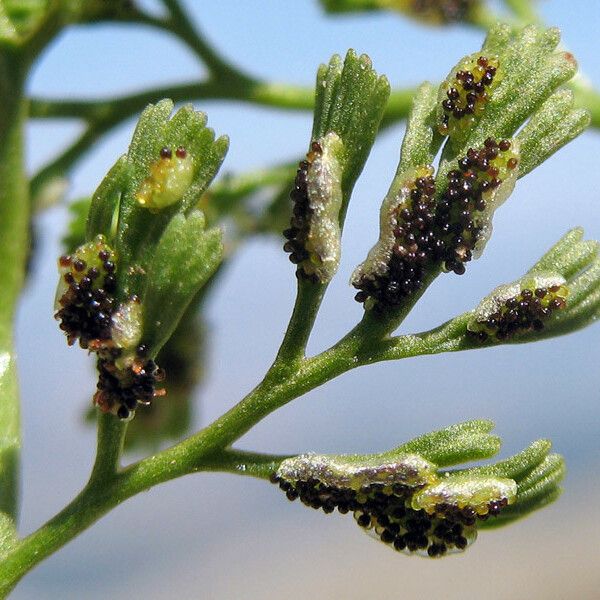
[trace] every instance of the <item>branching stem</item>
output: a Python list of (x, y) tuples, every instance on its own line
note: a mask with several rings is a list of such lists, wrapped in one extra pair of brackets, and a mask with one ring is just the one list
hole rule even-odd
[(369, 334), (369, 320), (363, 320), (355, 329), (331, 348), (314, 357), (297, 360), (283, 377), (276, 363), (262, 382), (239, 403), (203, 430), (183, 441), (155, 455), (142, 460), (120, 471), (115, 471), (124, 433), (124, 426), (110, 415), (100, 417), (98, 457), (89, 483), (74, 501), (44, 526), (20, 542), (0, 568), (0, 590), (9, 591), (28, 570), (65, 544), (121, 502), (156, 485), (191, 473), (205, 471), (222, 471), (267, 478), (286, 456), (274, 456), (230, 450), (231, 445), (261, 420), (280, 407), (343, 373), (360, 366), (384, 360), (391, 360), (470, 348), (459, 335), (462, 325), (454, 322), (420, 335), (403, 336), (382, 341)]

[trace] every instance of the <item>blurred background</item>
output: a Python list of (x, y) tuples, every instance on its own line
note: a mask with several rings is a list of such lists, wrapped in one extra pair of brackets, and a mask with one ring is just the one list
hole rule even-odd
[[(290, 404), (261, 423), (239, 442), (240, 447), (271, 452), (370, 452), (384, 450), (423, 432), (472, 418), (493, 418), (504, 441), (503, 456), (516, 452), (538, 437), (548, 437), (566, 458), (569, 470), (563, 496), (556, 504), (507, 529), (481, 533), (477, 544), (466, 554), (435, 561), (400, 555), (362, 535), (350, 517), (328, 516), (288, 502), (275, 486), (230, 475), (204, 474), (170, 482), (126, 502), (28, 575), (13, 594), (14, 599), (195, 598), (381, 599), (441, 597), (449, 599), (597, 599), (600, 582), (599, 450), (600, 328), (594, 327), (567, 337), (525, 346), (504, 347), (376, 365), (352, 372)], [(463, 26), (431, 28), (388, 13), (330, 17), (314, 2), (242, 1), (189, 2), (185, 5), (209, 39), (225, 56), (251, 73), (268, 80), (312, 85), (318, 64), (351, 47), (371, 55), (375, 68), (397, 88), (443, 79), (457, 59), (480, 48), (483, 32)], [(67, 209), (61, 205), (45, 211), (37, 220), (38, 244), (31, 277), (20, 308), (18, 334), (23, 402), (23, 533), (33, 531), (67, 503), (85, 484), (93, 458), (96, 432), (83, 418), (95, 386), (91, 358), (67, 345), (52, 317), (57, 258), (67, 221)], [(589, 131), (519, 183), (510, 201), (495, 216), (494, 235), (481, 260), (471, 263), (465, 277), (440, 276), (402, 327), (403, 332), (426, 330), (473, 306), (496, 285), (517, 278), (570, 227), (584, 224), (588, 238), (600, 239), (599, 187), (593, 180), (600, 154), (600, 132)], [(257, 383), (273, 359), (289, 317), (295, 294), (294, 269), (281, 249), (283, 240), (272, 237), (254, 238), (239, 251), (207, 300), (205, 378), (193, 397), (192, 426), (197, 430), (229, 408)], [(179, 42), (154, 30), (121, 24), (69, 29), (47, 50), (28, 84), (31, 94), (55, 98), (104, 97), (201, 77), (197, 62)], [(363, 313), (346, 281), (377, 237), (378, 209), (396, 166), (404, 126), (387, 129), (375, 146), (353, 196), (344, 233), (344, 254), (338, 275), (330, 287), (309, 345), (312, 353), (324, 349), (350, 329)], [(297, 158), (307, 149), (312, 115), (220, 102), (201, 102), (195, 108), (206, 111), (214, 131), (231, 135), (231, 148), (222, 172), (242, 172)], [(599, 44), (600, 2), (547, 0), (539, 4), (545, 22), (562, 28), (564, 45), (575, 54), (586, 77), (600, 88)], [(89, 194), (128, 144), (134, 125), (133, 119), (110, 133), (80, 164), (70, 181), (69, 200)], [(28, 127), (29, 167), (33, 173), (81, 131), (74, 122), (36, 121)]]

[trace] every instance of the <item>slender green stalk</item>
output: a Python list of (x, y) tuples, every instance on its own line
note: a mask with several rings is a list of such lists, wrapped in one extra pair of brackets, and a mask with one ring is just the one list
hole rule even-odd
[[(116, 100), (80, 101), (61, 101), (33, 98), (30, 103), (30, 117), (35, 118), (71, 118), (82, 119), (88, 123), (86, 129), (75, 142), (38, 171), (31, 179), (31, 195), (34, 200), (45, 185), (55, 178), (64, 176), (84, 157), (86, 152), (102, 137), (119, 124), (137, 114), (148, 104), (164, 97), (172, 98), (176, 102), (204, 99), (239, 101), (286, 110), (312, 110), (315, 92), (310, 88), (285, 84), (254, 81), (245, 81), (242, 86), (224, 85), (218, 82), (203, 82), (183, 84), (154, 89), (126, 96)], [(414, 90), (395, 90), (391, 95), (382, 122), (382, 129), (408, 116)], [(578, 105), (589, 110), (592, 117), (591, 127), (600, 128), (600, 93), (581, 85), (572, 85)]]
[(31, 65), (58, 34), (61, 29), (65, 24), (62, 11), (61, 0), (51, 0), (49, 3), (43, 19), (34, 31), (24, 40), (21, 61)]
[(210, 471), (225, 472), (263, 479), (268, 479), (277, 469), (282, 461), (293, 455), (274, 455), (251, 452), (232, 449), (227, 449), (210, 459), (206, 459), (203, 464), (203, 470)]
[(97, 486), (88, 486), (64, 509), (34, 533), (19, 543), (15, 548), (4, 560), (0, 566), (0, 597), (4, 598), (28, 571), (87, 528), (112, 508), (118, 504), (117, 493), (117, 479)]
[(83, 134), (68, 148), (42, 168), (31, 180), (31, 193), (34, 200), (45, 185), (55, 178), (64, 177), (96, 142), (105, 134), (122, 122), (142, 111), (148, 104), (162, 98), (168, 97), (177, 102), (204, 99), (235, 100), (292, 110), (308, 110), (312, 108), (314, 93), (312, 89), (259, 82), (245, 83), (240, 86), (218, 82), (200, 82), (159, 88), (126, 96), (114, 101), (104, 101), (56, 102), (32, 99), (30, 105), (32, 118), (81, 118), (87, 122), (87, 127)]
[(0, 597), (5, 597), (26, 572), (91, 525), (123, 499), (119, 494), (118, 462), (127, 425), (110, 415), (99, 414), (98, 423), (97, 452), (95, 462), (89, 482), (78, 496), (66, 507), (52, 519), (34, 533), (17, 544), (13, 550), (0, 565)]
[(23, 135), (27, 112), (26, 101), (23, 96), (24, 74), (19, 55), (5, 51), (0, 52), (0, 162), (0, 239), (2, 243), (2, 252), (0, 256), (0, 279), (2, 286), (0, 297), (0, 510), (16, 518), (17, 510), (18, 468), (20, 442), (19, 399), (12, 329), (16, 304), (23, 284), (28, 247), (29, 208), (27, 183), (25, 172), (23, 150)]
[[(352, 369), (387, 358), (383, 350), (387, 347), (377, 338), (372, 337), (367, 331), (370, 326), (369, 321), (363, 321), (343, 339), (330, 349), (314, 357), (300, 361), (294, 369), (286, 372), (286, 376), (282, 377), (278, 369), (271, 369), (263, 381), (238, 404), (202, 431), (149, 459), (143, 460), (123, 471), (127, 481), (126, 486), (142, 489), (197, 470), (205, 457), (209, 457), (232, 444), (266, 416), (294, 399)], [(404, 356), (400, 349), (395, 352), (394, 359), (434, 353), (445, 350), (438, 349), (426, 339), (420, 340), (418, 336), (410, 336), (396, 339), (396, 345), (400, 348), (404, 344)]]
[(210, 71), (211, 79), (226, 80), (238, 80), (247, 79), (245, 75), (222, 57), (207, 41), (203, 35), (194, 27), (192, 19), (186, 12), (178, 0), (162, 0), (170, 13), (170, 17), (164, 24), (164, 29), (168, 31), (186, 43), (189, 47), (206, 66)]
[(295, 163), (278, 165), (271, 168), (261, 169), (242, 174), (228, 175), (212, 184), (208, 193), (212, 197), (218, 197), (220, 204), (230, 198), (238, 198), (250, 194), (259, 189), (266, 186), (278, 186), (288, 184), (292, 181), (297, 168), (297, 162)]
[(290, 321), (278, 354), (274, 368), (282, 366), (287, 370), (296, 368), (298, 362), (304, 357), (305, 349), (327, 287), (323, 284), (316, 284), (299, 278), (296, 301)]
[(90, 479), (95, 482), (102, 481), (109, 479), (119, 470), (119, 462), (123, 447), (125, 435), (127, 427), (127, 422), (115, 418), (110, 414), (98, 413), (97, 449), (95, 462)]

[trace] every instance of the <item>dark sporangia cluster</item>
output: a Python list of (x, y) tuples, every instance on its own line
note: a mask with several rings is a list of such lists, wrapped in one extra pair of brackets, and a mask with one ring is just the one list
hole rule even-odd
[(374, 537), (397, 550), (433, 557), (438, 557), (453, 551), (462, 551), (476, 539), (476, 522), (497, 515), (509, 502), (507, 498), (495, 498), (476, 508), (468, 504), (460, 507), (455, 504), (440, 502), (430, 505), (425, 509), (413, 507), (414, 498), (427, 485), (413, 486), (399, 484), (389, 485), (375, 483), (355, 489), (350, 487), (339, 488), (325, 485), (315, 478), (291, 482), (273, 474), (270, 482), (277, 484), (291, 501), (298, 498), (307, 506), (330, 513), (336, 509), (342, 514), (352, 512), (358, 525)]
[(128, 418), (139, 404), (149, 404), (152, 398), (164, 395), (164, 390), (156, 390), (156, 383), (164, 379), (164, 373), (150, 360), (145, 357), (146, 349), (142, 346), (134, 347), (141, 333), (141, 306), (138, 298), (134, 296), (122, 303), (117, 303), (114, 296), (116, 285), (116, 255), (108, 246), (103, 236), (99, 235), (92, 241), (81, 246), (71, 255), (62, 256), (59, 260), (60, 278), (57, 294), (57, 311), (55, 316), (60, 322), (60, 327), (66, 334), (70, 346), (78, 340), (81, 347), (95, 353), (98, 357), (99, 377), (94, 402), (103, 412), (110, 412), (122, 418)]
[(498, 189), (518, 166), (518, 159), (515, 153), (511, 151), (512, 143), (508, 140), (498, 141), (488, 137), (480, 150), (469, 148), (466, 156), (459, 160), (458, 165), (459, 169), (450, 171), (447, 176), (448, 186), (437, 206), (436, 231), (442, 243), (443, 248), (439, 257), (445, 269), (462, 275), (465, 271), (464, 263), (471, 260), (478, 247), (485, 243), (490, 232), (489, 218), (498, 202), (496, 196)]
[(453, 71), (441, 87), (446, 96), (442, 101), (442, 119), (438, 128), (440, 133), (445, 136), (452, 136), (457, 133), (470, 129), (476, 120), (482, 113), (489, 98), (489, 94), (498, 82), (497, 72), (499, 64), (497, 57), (475, 56), (465, 57), (459, 65), (458, 70)]
[(458, 22), (464, 20), (468, 15), (470, 10), (479, 0), (409, 0), (411, 10), (416, 14), (432, 20), (444, 23)]
[(111, 317), (115, 307), (114, 293), (116, 284), (114, 255), (102, 236), (98, 236), (95, 240), (79, 248), (71, 255), (62, 255), (59, 260), (60, 280), (57, 292), (55, 318), (60, 321), (60, 329), (66, 334), (69, 345), (73, 345), (78, 340), (82, 348), (87, 349), (98, 342), (109, 340), (111, 336)]
[(556, 311), (563, 310), (567, 306), (568, 288), (562, 283), (522, 289), (520, 292), (509, 297), (492, 298), (493, 308), (487, 310), (485, 315), (478, 315), (468, 326), (468, 333), (483, 342), (490, 338), (500, 341), (507, 339), (516, 334), (532, 331), (541, 331), (544, 327), (544, 322)]
[[(307, 155), (306, 159), (300, 162), (290, 196), (292, 203), (292, 215), (289, 229), (284, 230), (283, 235), (287, 240), (283, 247), (284, 251), (290, 254), (289, 259), (292, 263), (297, 265), (309, 259), (310, 255), (306, 247), (307, 237), (309, 233), (310, 219), (313, 212), (309, 201), (307, 179), (309, 167), (318, 155), (322, 155), (322, 146), (314, 140), (311, 144), (311, 149)], [(307, 278), (317, 282), (319, 278), (315, 275), (307, 275), (303, 269), (298, 268), (296, 272), (297, 276)]]
[(353, 286), (359, 290), (354, 299), (377, 311), (399, 306), (406, 298), (420, 289), (427, 273), (435, 265), (441, 265), (445, 270), (460, 274), (465, 272), (465, 264), (481, 252), (491, 232), (491, 218), (494, 211), (510, 192), (515, 179), (518, 160), (512, 141), (488, 138), (481, 149), (469, 149), (466, 156), (458, 160), (458, 167), (447, 174), (447, 187), (436, 201), (436, 188), (432, 166), (422, 167), (415, 170), (416, 178), (402, 187), (395, 197), (386, 199), (382, 207), (382, 221), (380, 237), (364, 263), (357, 268), (351, 280)]
[(388, 216), (391, 221), (393, 239), (384, 242), (391, 245), (390, 259), (384, 272), (365, 269), (353, 279), (352, 285), (359, 290), (354, 299), (363, 303), (369, 299), (374, 299), (376, 310), (399, 305), (407, 296), (415, 292), (421, 287), (427, 268), (440, 252), (440, 241), (435, 231), (435, 184), (432, 167), (428, 166), (416, 169), (416, 179), (411, 184), (405, 201), (396, 205)]
[(97, 388), (93, 401), (103, 412), (110, 412), (122, 419), (128, 419), (139, 405), (149, 405), (154, 398), (164, 396), (166, 392), (162, 389), (156, 389), (156, 383), (164, 380), (165, 376), (163, 370), (159, 368), (153, 360), (144, 357), (145, 349), (142, 345), (137, 350), (135, 359), (126, 368), (118, 368), (114, 359), (106, 358), (99, 358), (97, 365), (99, 373)]

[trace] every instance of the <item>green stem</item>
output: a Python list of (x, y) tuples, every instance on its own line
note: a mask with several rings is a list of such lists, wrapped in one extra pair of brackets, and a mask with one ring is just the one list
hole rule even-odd
[(114, 101), (71, 101), (59, 102), (31, 99), (31, 117), (38, 118), (79, 118), (87, 121), (88, 127), (76, 142), (40, 170), (31, 180), (31, 192), (34, 200), (50, 181), (58, 177), (64, 177), (78, 162), (98, 139), (122, 122), (142, 111), (150, 103), (168, 97), (177, 102), (201, 99), (235, 100), (293, 110), (309, 110), (312, 106), (314, 93), (312, 89), (299, 87), (270, 84), (256, 81), (238, 86), (214, 82), (203, 82), (164, 87), (133, 94)]
[(486, 342), (475, 342), (471, 339), (466, 337), (465, 332), (468, 320), (472, 317), (472, 313), (467, 312), (451, 320), (432, 330), (420, 334), (400, 336), (382, 340), (379, 346), (371, 355), (372, 362), (396, 360), (412, 356), (420, 356), (473, 349), (474, 347), (481, 348), (493, 345), (490, 341)]
[(38, 530), (26, 538), (18, 542), (0, 565), (0, 597), (4, 598), (28, 571), (91, 525), (125, 498), (120, 494), (119, 485), (118, 463), (127, 425), (112, 415), (99, 414), (98, 421), (97, 451), (95, 463), (88, 483), (82, 491), (70, 504)]
[(309, 337), (311, 333), (322, 301), (327, 288), (327, 284), (318, 284), (299, 278), (298, 283), (296, 301), (291, 318), (282, 343), (279, 350), (274, 368), (284, 365), (286, 370), (295, 369), (304, 356)]
[(220, 452), (238, 439), (269, 414), (296, 398), (351, 369), (372, 362), (371, 357), (381, 343), (368, 335), (365, 323), (361, 323), (343, 339), (330, 349), (314, 357), (296, 362), (294, 368), (286, 371), (285, 376), (274, 366), (261, 383), (238, 404), (202, 431), (153, 457), (139, 462), (123, 471), (128, 479), (127, 485), (139, 489), (144, 489), (165, 481), (199, 470), (205, 458)]
[(0, 256), (0, 279), (2, 286), (0, 297), (0, 511), (6, 512), (15, 520), (17, 512), (18, 466), (20, 441), (19, 398), (12, 330), (16, 305), (23, 285), (28, 246), (29, 208), (27, 180), (25, 175), (23, 131), (27, 116), (27, 103), (23, 95), (24, 69), (20, 55), (3, 50), (0, 54), (0, 163), (0, 238), (2, 245)]
[(203, 462), (203, 469), (207, 471), (225, 472), (262, 479), (268, 479), (278, 468), (281, 462), (294, 455), (275, 455), (236, 450), (234, 449), (228, 449)]
[(102, 481), (109, 479), (119, 470), (119, 462), (123, 447), (125, 435), (127, 427), (127, 422), (117, 419), (112, 414), (105, 414), (98, 412), (98, 421), (97, 449), (95, 462), (90, 479), (95, 482)]
[(65, 25), (62, 4), (61, 0), (51, 0), (44, 14), (44, 17), (36, 29), (24, 40), (22, 60), (28, 64), (31, 65), (52, 41), (57, 36), (59, 32)]
[[(366, 317), (350, 333), (331, 348), (316, 356), (297, 363), (295, 369), (282, 378), (278, 372), (271, 369), (263, 381), (238, 404), (202, 431), (153, 457), (141, 461), (124, 470), (124, 474), (130, 478), (128, 484), (141, 490), (161, 482), (198, 470), (204, 459), (222, 451), (237, 440), (261, 420), (290, 401), (354, 368), (381, 361), (396, 360), (418, 356), (470, 349), (475, 346), (464, 336), (465, 325), (471, 313), (466, 313), (435, 329), (421, 334), (396, 337), (382, 340), (372, 332), (373, 323)], [(477, 344), (478, 348), (491, 344)]]
[(17, 544), (15, 548), (0, 565), (0, 597), (4, 598), (27, 572), (91, 525), (108, 511), (119, 503), (118, 486), (118, 479), (105, 480), (100, 484), (88, 485), (70, 504), (38, 530)]
[(220, 55), (205, 39), (203, 35), (194, 27), (192, 19), (185, 11), (178, 0), (162, 0), (170, 13), (170, 18), (164, 24), (164, 29), (183, 41), (209, 69), (212, 78), (222, 80), (233, 80), (248, 79), (245, 75), (224, 59)]
[(220, 204), (231, 200), (235, 200), (252, 193), (263, 187), (272, 186), (279, 186), (290, 183), (292, 181), (297, 169), (297, 162), (289, 164), (276, 165), (270, 168), (257, 170), (246, 173), (233, 175), (227, 174), (222, 178), (211, 185), (210, 189), (207, 193), (214, 198), (218, 198)]

